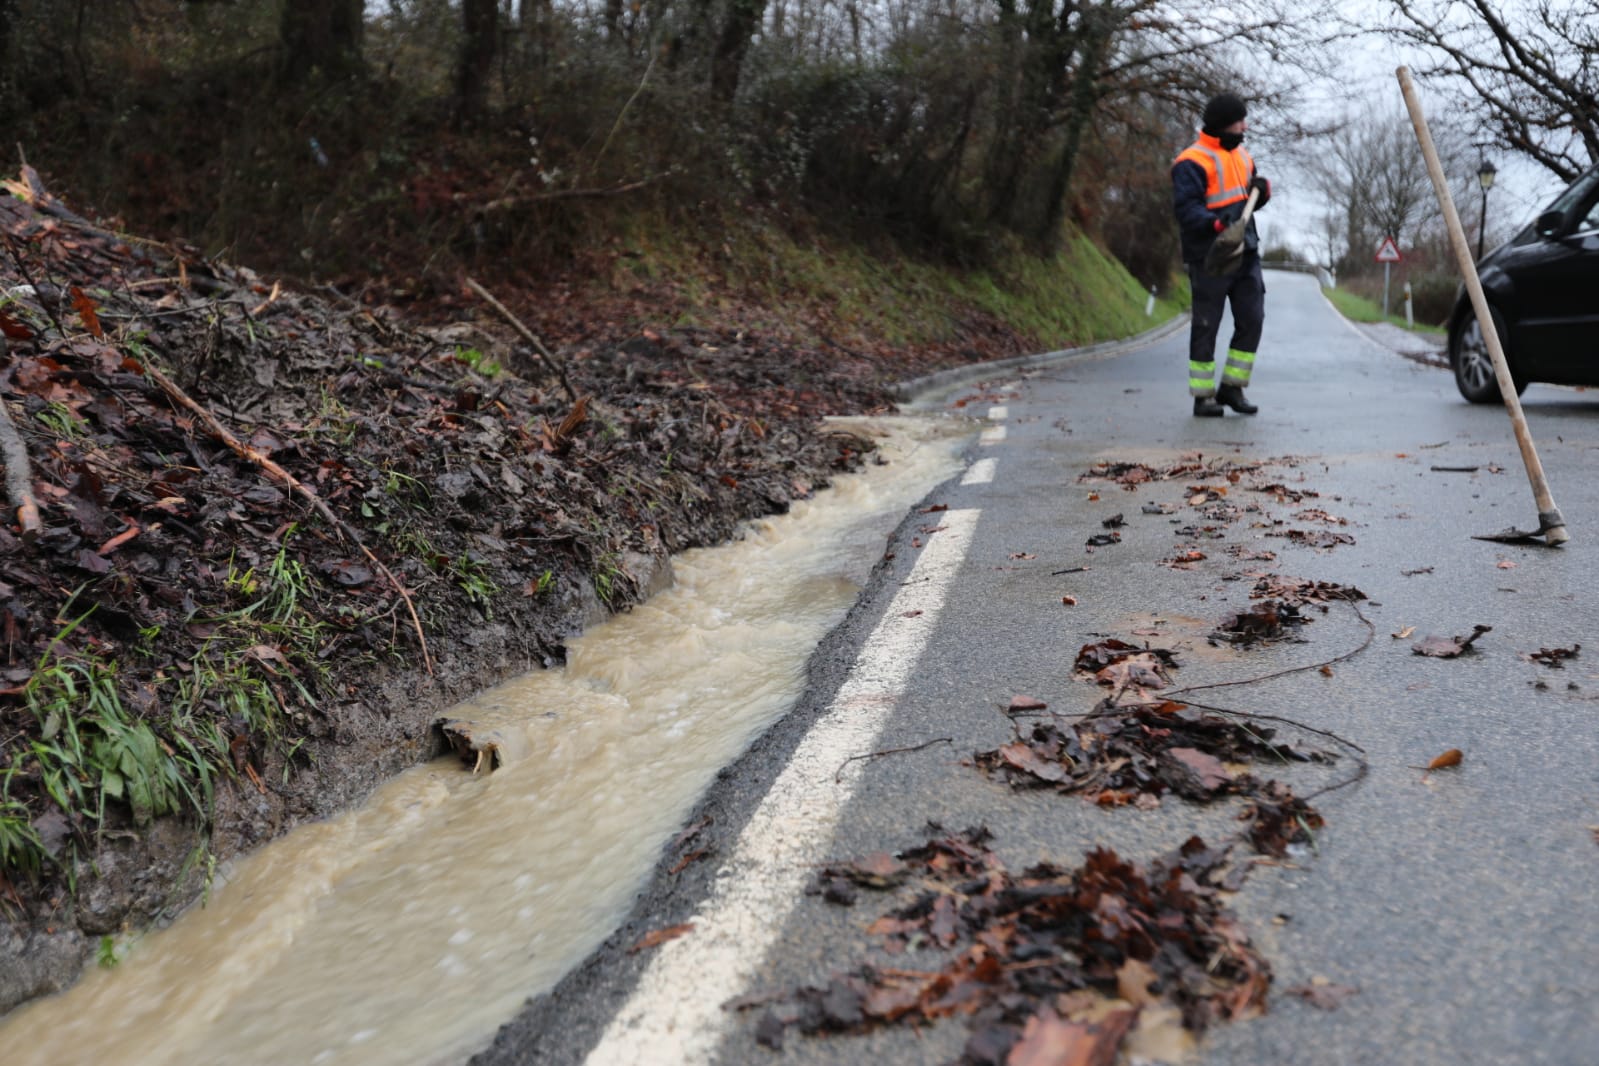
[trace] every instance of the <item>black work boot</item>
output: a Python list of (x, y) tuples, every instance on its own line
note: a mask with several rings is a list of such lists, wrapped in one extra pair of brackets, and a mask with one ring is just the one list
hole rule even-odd
[(1225, 412), (1223, 406), (1213, 397), (1194, 397), (1193, 406), (1193, 416), (1198, 417), (1222, 417)]
[(1232, 408), (1237, 413), (1248, 415), (1255, 414), (1258, 410), (1258, 406), (1250, 403), (1245, 396), (1243, 387), (1236, 385), (1222, 385), (1217, 389), (1216, 400), (1220, 405)]

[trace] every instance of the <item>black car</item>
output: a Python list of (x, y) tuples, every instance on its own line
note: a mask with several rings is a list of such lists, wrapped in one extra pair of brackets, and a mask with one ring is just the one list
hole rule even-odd
[[(1598, 165), (1578, 178), (1529, 226), (1481, 260), (1478, 271), (1518, 394), (1531, 382), (1599, 386), (1599, 169)], [(1472, 403), (1501, 402), (1492, 362), (1468, 294), (1462, 288), (1448, 322), (1448, 353), (1460, 393)]]

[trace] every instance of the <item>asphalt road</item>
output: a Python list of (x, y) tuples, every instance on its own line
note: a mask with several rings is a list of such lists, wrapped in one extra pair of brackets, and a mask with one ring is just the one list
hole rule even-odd
[[(1366, 780), (1316, 799), (1327, 825), (1287, 866), (1258, 867), (1231, 904), (1276, 971), (1267, 1015), (1211, 1030), (1192, 1061), (1209, 1064), (1490, 1063), (1590, 1064), (1599, 1061), (1599, 739), (1599, 673), (1587, 647), (1561, 671), (1523, 659), (1520, 653), (1593, 642), (1596, 611), (1591, 575), (1599, 536), (1599, 482), (1590, 475), (1599, 441), (1599, 406), (1586, 392), (1533, 385), (1522, 400), (1572, 541), (1561, 550), (1475, 541), (1470, 534), (1536, 525), (1536, 511), (1504, 411), (1461, 402), (1448, 375), (1382, 349), (1341, 320), (1308, 277), (1271, 273), (1252, 418), (1191, 419), (1185, 388), (1186, 334), (1120, 356), (1064, 363), (961, 390), (1006, 430), (973, 447), (972, 460), (994, 460), (992, 481), (944, 485), (927, 499), (950, 511), (907, 515), (859, 607), (816, 653), (803, 703), (719, 779), (695, 820), (712, 822), (663, 858), (654, 885), (602, 951), (503, 1030), (481, 1063), (679, 1061), (907, 1064), (956, 1060), (969, 1033), (959, 1017), (928, 1027), (812, 1038), (790, 1031), (779, 1053), (755, 1044), (756, 1011), (721, 1011), (723, 999), (818, 983), (871, 957), (865, 927), (888, 906), (869, 895), (850, 909), (779, 890), (805, 876), (802, 859), (847, 859), (921, 844), (930, 820), (952, 829), (986, 824), (1013, 870), (1045, 859), (1072, 866), (1097, 844), (1144, 861), (1197, 833), (1225, 836), (1232, 812), (1166, 799), (1158, 810), (1099, 809), (1073, 796), (1011, 789), (969, 766), (970, 755), (1012, 739), (1004, 705), (1023, 692), (1066, 712), (1087, 711), (1102, 692), (1071, 673), (1078, 647), (1107, 635), (1175, 649), (1178, 685), (1240, 681), (1358, 649), (1369, 630), (1342, 605), (1303, 627), (1304, 641), (1242, 650), (1213, 648), (1204, 638), (1227, 614), (1248, 607), (1253, 570), (1358, 586), (1375, 635), (1365, 650), (1330, 669), (1210, 690), (1206, 698), (1240, 710), (1286, 716), (1358, 743), (1371, 763)], [(1177, 531), (1195, 521), (1181, 479), (1124, 489), (1079, 478), (1103, 460), (1169, 465), (1190, 455), (1269, 463), (1260, 477), (1319, 494), (1296, 504), (1272, 502), (1199, 542)], [(854, 761), (835, 786), (831, 769), (774, 823), (767, 792), (783, 792), (822, 728), (871, 719), (856, 755), (950, 738), (920, 750)], [(901, 670), (891, 696), (869, 701), (850, 687), (875, 670), (871, 642), (887, 639)], [(1492, 626), (1472, 656), (1438, 660), (1411, 653), (1418, 638), (1469, 634), (1476, 623)], [(1335, 1010), (1321, 1010), (1281, 990), (1318, 979), (1359, 989)], [(1355, 541), (1319, 550), (1266, 534), (1289, 527), (1342, 531)], [(1126, 515), (1120, 543), (1088, 551), (1084, 543), (1114, 512)], [(696, 929), (653, 950), (628, 951), (645, 933), (692, 921)], [(662, 1026), (648, 1053), (617, 1051), (632, 1025)], [(1465, 753), (1459, 767), (1427, 775), (1413, 768), (1452, 747)], [(1190, 571), (1162, 565), (1178, 548), (1198, 545), (1209, 557)], [(749, 898), (742, 925), (718, 926), (717, 907)], [(1293, 779), (1301, 791), (1337, 778), (1347, 762)], [(717, 969), (738, 950), (748, 955), (732, 983)], [(1272, 562), (1231, 557), (1226, 547), (1276, 553)], [(910, 611), (903, 594), (928, 596), (943, 570), (950, 581)], [(1293, 517), (1316, 506), (1348, 525)], [(935, 968), (930, 952), (902, 957), (901, 966)], [(954, 559), (916, 570), (918, 559), (937, 550)], [(1142, 512), (1158, 502), (1182, 508), (1172, 515)], [(689, 849), (711, 854), (677, 869)]]

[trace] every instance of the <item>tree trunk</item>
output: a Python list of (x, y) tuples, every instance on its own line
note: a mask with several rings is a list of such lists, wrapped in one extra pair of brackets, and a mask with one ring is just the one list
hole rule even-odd
[(1051, 252), (1057, 249), (1067, 196), (1081, 144), (1082, 135), (1092, 117), (1098, 101), (1096, 89), (1101, 67), (1113, 29), (1111, 13), (1098, 9), (1085, 9), (1082, 13), (1082, 45), (1073, 81), (1065, 127), (1064, 141), (1044, 203), (1044, 215), (1038, 236), (1043, 247)]
[(712, 94), (717, 100), (730, 103), (736, 94), (741, 74), (742, 65), (755, 31), (759, 26), (764, 14), (766, 0), (730, 0), (727, 17), (712, 57), (710, 80)]
[(284, 0), (280, 28), (280, 41), (282, 48), (281, 74), (286, 81), (295, 84), (303, 83), (317, 70), (334, 78), (359, 73), (362, 61), (361, 50), (364, 24), (362, 0)]
[(490, 74), (499, 48), (498, 0), (462, 0), (462, 9), (464, 36), (458, 60), (456, 81), (457, 113), (462, 119), (474, 117), (481, 113), (485, 105)]

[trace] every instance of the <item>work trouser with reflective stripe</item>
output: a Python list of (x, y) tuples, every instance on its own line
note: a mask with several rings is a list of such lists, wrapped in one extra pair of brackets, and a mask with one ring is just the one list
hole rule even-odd
[(1244, 386), (1249, 384), (1264, 321), (1264, 285), (1261, 265), (1257, 255), (1247, 255), (1238, 272), (1220, 277), (1207, 276), (1199, 264), (1188, 264), (1192, 295), (1189, 365), (1189, 390), (1193, 397), (1210, 397), (1215, 395), (1215, 349), (1224, 309), (1230, 302), (1233, 321), (1233, 330), (1222, 375), (1222, 384)]

